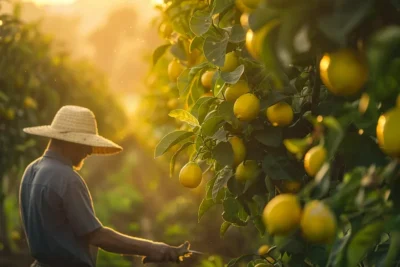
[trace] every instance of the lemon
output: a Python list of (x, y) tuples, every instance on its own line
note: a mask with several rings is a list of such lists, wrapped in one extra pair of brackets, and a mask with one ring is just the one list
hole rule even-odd
[(188, 188), (195, 188), (201, 183), (202, 177), (202, 171), (198, 164), (194, 162), (189, 162), (182, 168), (179, 174), (179, 180), (182, 185)]
[(268, 245), (263, 245), (259, 247), (258, 251), (258, 255), (263, 255), (267, 254), (270, 248), (270, 246)]
[(301, 183), (299, 181), (291, 180), (286, 180), (282, 181), (284, 192), (291, 193), (296, 193), (300, 191), (301, 187)]
[(263, 219), (269, 233), (272, 234), (282, 235), (286, 235), (292, 232), (299, 226), (301, 218), (301, 207), (296, 195), (290, 194), (280, 194), (272, 199), (265, 207), (263, 213)]
[(291, 124), (293, 120), (293, 112), (292, 108), (288, 103), (284, 102), (280, 102), (278, 103), (273, 105), (267, 108), (266, 113), (266, 115), (269, 121), (275, 126), (282, 126), (280, 127), (286, 126)]
[(203, 73), (201, 77), (201, 82), (204, 87), (208, 89), (211, 89), (212, 85), (212, 79), (215, 73), (215, 71), (207, 71)]
[(242, 0), (242, 3), (247, 7), (251, 9), (253, 9), (257, 8), (261, 0)]
[(227, 101), (233, 102), (237, 100), (240, 96), (246, 93), (249, 93), (250, 91), (248, 84), (245, 80), (240, 80), (235, 84), (231, 85), (226, 89), (225, 93), (225, 97)]
[(165, 22), (161, 24), (160, 23), (159, 29), (159, 33), (161, 37), (165, 38), (169, 38), (173, 32), (173, 28), (172, 28), (171, 24)]
[(368, 78), (368, 71), (367, 66), (363, 59), (354, 51), (348, 49), (344, 49), (333, 53), (324, 55), (320, 62), (320, 75), (323, 82), (334, 95), (347, 96), (358, 93), (366, 82)]
[(317, 243), (326, 244), (332, 242), (336, 234), (337, 225), (336, 218), (334, 214), (329, 207), (322, 202), (318, 200), (313, 200), (305, 205), (303, 213), (301, 220), (301, 228), (303, 236), (306, 240), (313, 243)]
[(249, 161), (242, 162), (237, 166), (235, 174), (235, 177), (238, 181), (243, 182), (257, 178), (258, 174), (260, 173), (260, 169), (256, 161), (252, 160), (247, 160)]
[(246, 47), (248, 51), (255, 59), (259, 59), (261, 54), (261, 50), (263, 45), (264, 40), (267, 36), (274, 28), (280, 24), (280, 20), (274, 19), (269, 22), (264, 26), (262, 28), (255, 32), (249, 29), (246, 34)]
[(182, 72), (183, 70), (183, 66), (177, 60), (173, 60), (169, 63), (168, 68), (168, 75), (170, 80), (172, 81), (176, 81), (179, 76)]
[(233, 51), (228, 53), (225, 56), (224, 66), (220, 68), (221, 71), (226, 72), (231, 72), (235, 70), (239, 65), (239, 60), (235, 52)]
[(323, 164), (326, 159), (327, 153), (326, 149), (321, 145), (319, 145), (310, 149), (306, 154), (304, 158), (304, 167), (308, 175), (313, 176), (315, 176)]
[(37, 107), (37, 102), (32, 98), (28, 96), (26, 98), (25, 96), (24, 103), (24, 107), (27, 108), (36, 109)]
[(251, 10), (251, 9), (247, 7), (244, 3), (244, 0), (236, 0), (235, 3), (236, 8), (240, 10), (243, 13), (250, 12)]
[(234, 136), (229, 139), (230, 144), (231, 144), (234, 156), (234, 166), (236, 166), (239, 164), (244, 161), (246, 154), (246, 148), (243, 142), (243, 140), (236, 136)]
[(377, 137), (379, 145), (383, 152), (391, 156), (400, 157), (400, 107), (395, 107), (389, 111), (384, 114), (382, 114), (379, 118), (376, 130)]
[(237, 118), (242, 121), (250, 121), (256, 118), (259, 112), (260, 108), (260, 101), (255, 95), (250, 93), (246, 93), (241, 96), (235, 101), (233, 109), (234, 109), (234, 113)]

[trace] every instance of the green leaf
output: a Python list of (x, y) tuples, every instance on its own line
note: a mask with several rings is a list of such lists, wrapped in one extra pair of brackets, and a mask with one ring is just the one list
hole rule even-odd
[(231, 198), (226, 198), (223, 202), (224, 211), (222, 215), (224, 220), (238, 226), (245, 226), (247, 222), (240, 220), (239, 215), (240, 209), (241, 211), (241, 206), (239, 202), (235, 199), (230, 197)]
[(262, 131), (258, 131), (254, 132), (254, 136), (256, 140), (257, 140), (261, 143), (267, 146), (276, 147), (277, 147), (281, 146), (282, 142), (282, 128), (278, 127), (274, 127), (270, 126), (272, 127), (267, 127)]
[(216, 0), (212, 2), (216, 5), (215, 6), (213, 10), (213, 14), (217, 14), (222, 12), (230, 8), (234, 5), (235, 1), (236, 0)]
[(205, 120), (201, 127), (201, 132), (206, 136), (213, 136), (224, 121), (223, 117), (217, 116), (215, 116)]
[(217, 115), (223, 117), (224, 120), (230, 123), (231, 123), (236, 120), (236, 118), (233, 111), (233, 107), (234, 103), (226, 101), (224, 101), (220, 103), (217, 108)]
[(212, 18), (210, 13), (205, 11), (197, 10), (193, 15), (190, 20), (190, 28), (192, 31), (196, 36), (200, 36), (207, 32), (210, 27), (212, 23)]
[(275, 158), (272, 154), (267, 154), (264, 159), (262, 165), (262, 167), (265, 173), (273, 180), (290, 180), (291, 178), (287, 171), (283, 167)]
[(227, 83), (232, 84), (233, 84), (237, 83), (244, 72), (244, 65), (242, 64), (243, 65), (239, 65), (234, 71), (230, 72), (221, 72), (221, 79)]
[(204, 199), (203, 199), (199, 207), (198, 214), (198, 222), (200, 222), (200, 220), (205, 213), (212, 207), (216, 204), (215, 203), (212, 199), (208, 199), (206, 198)]
[(159, 143), (157, 145), (155, 149), (155, 158), (160, 156), (162, 155), (169, 149), (174, 145), (194, 135), (194, 133), (193, 132), (183, 131), (175, 131), (170, 133), (163, 137)]
[(201, 105), (205, 102), (211, 100), (209, 99), (214, 99), (214, 97), (210, 97), (206, 96), (208, 97), (202, 97), (198, 99), (191, 109), (191, 114), (196, 117), (198, 117), (198, 112)]
[(257, 8), (257, 9), (250, 13), (248, 20), (249, 20), (249, 25), (251, 29), (251, 30), (256, 31), (260, 29), (269, 22), (273, 20), (274, 19), (279, 17), (280, 13), (270, 8)]
[(369, 224), (362, 229), (356, 233), (350, 242), (347, 251), (347, 266), (355, 266), (366, 256), (368, 252), (372, 250), (379, 241), (381, 235), (384, 228), (384, 224), (382, 220), (374, 223)]
[(211, 106), (217, 99), (218, 98), (211, 97), (211, 98), (203, 102), (198, 109), (198, 117), (199, 123), (203, 123), (208, 113)]
[(247, 255), (243, 255), (237, 258), (231, 260), (227, 265), (227, 267), (234, 267), (238, 265), (238, 263), (244, 261), (244, 262), (248, 262), (252, 260), (253, 260), (255, 255), (253, 254), (245, 254)]
[(244, 29), (241, 25), (237, 24), (235, 24), (234, 26), (233, 24), (231, 31), (230, 39), (229, 41), (233, 43), (239, 43), (245, 41), (246, 37), (246, 33)]
[(184, 97), (188, 94), (191, 84), (193, 77), (190, 76), (190, 69), (185, 69), (179, 76), (177, 80), (177, 86), (179, 91), (179, 95), (182, 97)]
[(336, 239), (333, 245), (329, 256), (328, 263), (326, 266), (342, 266), (346, 263), (341, 262), (344, 260), (345, 249), (351, 236), (351, 230), (348, 230), (344, 236), (344, 237)]
[(172, 177), (174, 172), (175, 164), (176, 159), (180, 152), (182, 151), (189, 146), (193, 144), (192, 142), (188, 142), (184, 144), (174, 153), (175, 154), (171, 157), (170, 164), (170, 177)]
[(216, 201), (219, 191), (226, 185), (228, 181), (233, 175), (233, 171), (231, 167), (227, 166), (225, 166), (218, 174), (212, 189), (212, 197), (214, 201)]
[(195, 49), (197, 49), (201, 50), (203, 48), (204, 42), (204, 38), (200, 37), (196, 37), (191, 40), (189, 48), (189, 52), (191, 52)]
[(345, 44), (349, 33), (355, 29), (362, 21), (365, 17), (372, 13), (374, 8), (374, 0), (353, 0), (351, 1), (337, 1), (332, 14), (325, 16), (320, 16), (318, 19), (318, 25), (321, 30), (327, 37), (336, 42), (340, 44)]
[(220, 142), (214, 147), (213, 151), (213, 155), (217, 162), (223, 166), (231, 166), (233, 163), (234, 158), (233, 151), (231, 144), (228, 142)]
[(326, 146), (328, 153), (328, 159), (332, 158), (335, 154), (344, 136), (344, 132), (340, 124), (336, 119), (337, 118), (330, 116), (326, 116), (328, 117), (324, 117), (322, 122), (328, 129), (328, 133), (326, 137)]
[(395, 266), (396, 262), (399, 258), (400, 252), (400, 232), (398, 231), (394, 231), (396, 232), (391, 232), (390, 237), (390, 244), (386, 258), (385, 257), (384, 267), (388, 267)]
[(228, 37), (230, 36), (225, 31), (224, 36), (217, 37), (211, 36), (206, 38), (203, 48), (204, 54), (206, 58), (209, 62), (213, 64), (221, 67), (224, 65), (226, 50), (228, 42)]
[(262, 237), (265, 233), (266, 228), (261, 216), (259, 215), (254, 217), (253, 218), (253, 223), (259, 232), (259, 233)]
[(180, 60), (185, 61), (187, 60), (187, 56), (184, 45), (182, 41), (180, 41), (172, 45), (170, 51), (172, 55)]
[(182, 109), (175, 109), (177, 110), (172, 110), (168, 115), (179, 120), (187, 123), (190, 125), (195, 126), (199, 126), (199, 123), (197, 119), (191, 114), (187, 111)]
[(220, 229), (220, 237), (223, 238), (226, 232), (232, 224), (228, 222), (224, 221), (221, 226)]
[(153, 54), (153, 66), (156, 65), (156, 64), (158, 61), (166, 51), (171, 45), (170, 44), (167, 44), (160, 46), (156, 49), (155, 50)]

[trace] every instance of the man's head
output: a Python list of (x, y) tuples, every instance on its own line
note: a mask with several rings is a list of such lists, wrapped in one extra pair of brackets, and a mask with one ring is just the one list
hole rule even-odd
[(56, 151), (63, 155), (65, 157), (71, 160), (73, 166), (75, 170), (79, 170), (83, 167), (84, 161), (86, 157), (91, 155), (93, 150), (94, 149), (90, 146), (74, 143), (55, 139), (51, 139), (49, 143), (48, 148), (50, 150)]
[(88, 109), (83, 107), (67, 105), (60, 108), (50, 125), (46, 125), (26, 128), (23, 129), (25, 133), (51, 138), (51, 146), (59, 148), (67, 154), (73, 162), (74, 166), (78, 169), (82, 160), (91, 154), (104, 155), (114, 154), (122, 151), (122, 147), (103, 137), (98, 134), (97, 123), (94, 113)]

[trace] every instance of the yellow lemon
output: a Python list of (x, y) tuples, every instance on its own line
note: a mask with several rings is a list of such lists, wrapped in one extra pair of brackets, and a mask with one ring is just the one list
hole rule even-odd
[(236, 136), (234, 136), (230, 138), (229, 141), (232, 147), (234, 156), (234, 166), (236, 166), (242, 162), (244, 161), (246, 154), (246, 148), (243, 142), (243, 140)]
[(249, 12), (252, 10), (245, 5), (243, 0), (236, 0), (235, 3), (236, 8), (240, 10), (243, 13)]
[(235, 84), (231, 85), (226, 89), (225, 93), (225, 97), (227, 101), (233, 102), (237, 100), (240, 96), (246, 93), (249, 93), (250, 91), (248, 84), (245, 80), (240, 80)]
[(179, 180), (182, 185), (188, 188), (195, 188), (201, 183), (202, 177), (202, 171), (198, 164), (194, 162), (188, 162), (180, 171), (179, 176)]
[(235, 70), (239, 65), (239, 60), (235, 52), (233, 51), (228, 53), (225, 56), (224, 66), (220, 68), (221, 71), (226, 72), (231, 72)]
[(255, 95), (250, 93), (246, 93), (241, 96), (235, 101), (233, 109), (234, 109), (234, 113), (237, 118), (242, 121), (249, 121), (254, 120), (257, 116), (259, 112), (260, 108), (260, 101)]
[(263, 213), (263, 219), (269, 233), (279, 235), (285, 235), (289, 234), (293, 231), (299, 226), (301, 218), (301, 207), (296, 195), (290, 194), (280, 194), (272, 199), (265, 207)]
[(306, 154), (304, 158), (304, 167), (308, 175), (313, 176), (315, 176), (323, 164), (326, 159), (327, 153), (326, 149), (321, 145), (319, 145), (310, 149)]
[(168, 68), (168, 75), (170, 80), (172, 81), (176, 81), (179, 76), (182, 72), (184, 68), (183, 67), (177, 60), (173, 60), (169, 63)]
[(274, 19), (269, 22), (264, 26), (262, 28), (255, 32), (249, 29), (246, 34), (246, 40), (245, 44), (248, 51), (255, 59), (259, 59), (261, 54), (261, 50), (263, 45), (264, 40), (267, 36), (274, 28), (280, 24), (280, 20)]
[(267, 254), (270, 248), (270, 246), (268, 245), (263, 245), (259, 247), (258, 252), (259, 255), (263, 255)]
[(329, 207), (322, 202), (318, 200), (314, 200), (306, 204), (304, 208), (303, 213), (301, 220), (301, 228), (303, 237), (308, 241), (313, 243), (317, 243), (326, 244), (332, 242), (335, 237), (337, 227), (336, 218), (334, 214)]
[(169, 38), (173, 32), (173, 28), (172, 28), (171, 24), (165, 22), (161, 24), (160, 23), (159, 29), (159, 33), (161, 37), (165, 38)]
[(283, 127), (291, 124), (293, 120), (293, 112), (292, 108), (288, 103), (284, 102), (280, 102), (278, 103), (273, 105), (267, 108), (266, 113), (266, 115), (269, 121), (275, 126), (279, 126)]
[(296, 193), (300, 191), (301, 187), (301, 183), (299, 181), (291, 180), (286, 180), (282, 181), (284, 192), (291, 193)]
[(379, 118), (376, 130), (377, 137), (380, 148), (388, 155), (396, 157), (400, 156), (400, 107), (395, 107), (389, 111), (384, 114), (382, 114)]
[(212, 79), (215, 73), (215, 71), (207, 71), (203, 73), (201, 77), (201, 82), (204, 87), (208, 89), (211, 89), (212, 83)]
[(367, 65), (363, 59), (354, 51), (348, 49), (344, 49), (336, 52), (324, 55), (320, 62), (320, 75), (323, 82), (333, 94), (343, 96), (353, 95), (359, 92), (368, 79), (368, 72)]
[(242, 162), (237, 166), (235, 174), (235, 177), (238, 181), (243, 182), (257, 178), (258, 174), (260, 173), (260, 169), (256, 161), (252, 160), (247, 160), (249, 161)]
[(25, 96), (24, 102), (24, 106), (25, 108), (29, 108), (36, 109), (37, 107), (37, 102), (32, 98), (28, 96), (26, 98)]

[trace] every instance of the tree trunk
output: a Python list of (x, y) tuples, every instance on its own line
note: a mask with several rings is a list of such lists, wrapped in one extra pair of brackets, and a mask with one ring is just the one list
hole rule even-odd
[(3, 245), (3, 252), (7, 253), (11, 251), (8, 233), (7, 228), (7, 215), (5, 211), (5, 201), (6, 197), (4, 187), (4, 176), (0, 174), (0, 241)]

